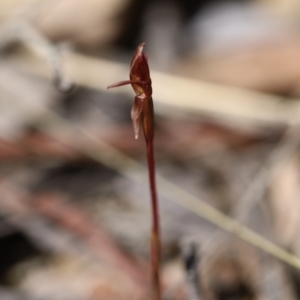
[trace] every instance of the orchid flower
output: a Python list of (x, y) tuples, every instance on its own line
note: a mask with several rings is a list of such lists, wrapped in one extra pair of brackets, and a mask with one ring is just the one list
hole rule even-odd
[(151, 266), (153, 289), (153, 295), (155, 300), (161, 300), (160, 277), (159, 269), (160, 263), (160, 237), (158, 200), (157, 199), (155, 176), (155, 163), (153, 146), (154, 130), (154, 113), (152, 95), (152, 88), (147, 56), (143, 51), (145, 43), (141, 43), (136, 49), (132, 58), (130, 68), (129, 80), (121, 81), (112, 85), (108, 86), (108, 88), (112, 88), (130, 84), (132, 87), (136, 95), (131, 111), (131, 117), (133, 125), (134, 133), (136, 140), (139, 136), (140, 126), (142, 123), (147, 149), (147, 156), (149, 176), (152, 210), (152, 227), (150, 243), (151, 245)]
[(112, 88), (121, 86), (131, 84), (134, 91), (136, 95), (131, 111), (131, 117), (133, 125), (136, 140), (139, 136), (139, 134), (141, 121), (143, 124), (143, 128), (146, 140), (153, 139), (154, 131), (154, 116), (153, 109), (152, 90), (150, 74), (147, 55), (143, 51), (145, 43), (141, 43), (136, 49), (132, 58), (130, 68), (130, 80), (121, 81), (111, 85), (107, 88)]

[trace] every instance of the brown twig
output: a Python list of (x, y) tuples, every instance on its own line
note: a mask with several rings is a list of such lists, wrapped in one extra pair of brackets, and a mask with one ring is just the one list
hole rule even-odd
[[(199, 154), (198, 148), (203, 147), (213, 147), (221, 142), (233, 148), (240, 147), (247, 147), (259, 143), (265, 136), (246, 135), (242, 136), (234, 132), (217, 126), (213, 126), (209, 124), (202, 124), (190, 122), (176, 122), (165, 120), (161, 126), (161, 130), (156, 134), (156, 149), (171, 156), (189, 156)], [(0, 138), (0, 161), (14, 160), (19, 161), (30, 160), (38, 158), (75, 160), (82, 159), (89, 159), (85, 154), (66, 143), (48, 134), (38, 131), (26, 133), (17, 140), (11, 141)], [(103, 129), (98, 129), (96, 134), (99, 139), (103, 140), (110, 145), (127, 154), (139, 154), (143, 152), (144, 148), (142, 143), (133, 143), (129, 141), (132, 134), (132, 129), (126, 124), (119, 125), (106, 127)], [(86, 141), (84, 146), (94, 148), (100, 151), (101, 149), (90, 141)]]
[[(250, 128), (261, 131), (263, 125), (269, 128), (278, 128), (278, 125), (289, 124), (292, 118), (297, 125), (299, 122), (300, 103), (295, 99), (289, 98), (287, 102), (283, 101), (282, 97), (220, 85), (210, 83), (162, 73), (155, 71), (151, 71), (151, 76), (155, 81), (155, 99), (158, 104), (157, 109), (170, 115), (177, 107), (176, 114), (184, 115), (188, 112), (194, 113), (201, 113), (213, 117), (215, 121), (222, 124), (233, 125), (235, 129), (237, 124), (241, 130)], [(96, 59), (83, 55), (72, 53), (63, 53), (65, 75), (77, 84), (99, 90), (105, 90), (108, 82), (119, 76), (124, 76), (128, 72), (127, 67), (122, 64), (98, 58)], [(7, 61), (13, 62), (20, 68), (29, 73), (38, 75), (44, 77), (52, 77), (52, 74), (46, 64), (37, 59), (37, 56), (34, 50), (26, 51), (21, 49), (17, 52), (9, 52), (10, 56), (5, 57)], [(99, 74), (105, 76), (105, 80), (99, 80)], [(173, 107), (172, 111), (167, 107)], [(177, 88), (170, 89), (169, 86)], [(261, 109), (263, 103), (264, 109)]]

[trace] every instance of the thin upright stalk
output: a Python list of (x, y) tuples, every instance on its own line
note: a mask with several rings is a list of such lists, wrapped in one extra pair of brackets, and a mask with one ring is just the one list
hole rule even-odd
[(153, 144), (155, 127), (154, 120), (154, 112), (152, 96), (152, 90), (150, 74), (147, 57), (143, 50), (144, 46), (144, 42), (137, 47), (131, 61), (130, 72), (130, 80), (121, 81), (108, 87), (111, 88), (131, 84), (136, 96), (132, 107), (131, 114), (135, 137), (137, 139), (139, 135), (140, 125), (142, 124), (147, 150), (147, 157), (151, 198), (152, 216), (152, 226), (150, 242), (151, 270), (153, 289), (153, 300), (161, 300), (160, 276), (160, 272), (159, 268), (160, 264), (160, 238), (159, 215), (159, 210), (157, 196), (155, 176), (155, 166), (154, 149)]
[(155, 175), (155, 165), (153, 145), (153, 141), (150, 141), (147, 145), (147, 156), (149, 177), (151, 197), (152, 211), (152, 224), (151, 241), (150, 239), (151, 247), (151, 268), (154, 297), (154, 299), (159, 300), (161, 299), (160, 280), (160, 274), (159, 270), (160, 262), (160, 234), (159, 213), (156, 188)]
[(142, 125), (146, 143), (147, 151), (147, 158), (149, 178), (150, 190), (151, 197), (152, 219), (152, 225), (150, 241), (151, 271), (152, 280), (153, 288), (153, 299), (157, 300), (161, 300), (160, 275), (160, 232), (159, 211), (156, 186), (155, 169), (154, 144), (153, 146), (155, 128), (154, 115), (154, 110), (152, 97), (148, 97), (150, 98), (144, 100), (143, 105)]

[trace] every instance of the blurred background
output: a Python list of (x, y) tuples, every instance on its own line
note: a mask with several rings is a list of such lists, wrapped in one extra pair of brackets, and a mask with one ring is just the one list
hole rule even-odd
[(134, 94), (129, 86), (107, 91), (108, 85), (128, 78), (130, 59), (138, 44), (145, 42), (151, 70), (156, 120), (155, 146), (162, 235), (162, 279), (163, 299), (192, 300), (251, 300), (300, 299), (300, 163), (299, 156), (300, 134), (300, 2), (296, 0), (184, 0), (84, 0), (0, 0), (0, 300), (55, 300), (150, 299), (149, 258), (150, 204), (144, 140), (134, 138), (130, 117)]

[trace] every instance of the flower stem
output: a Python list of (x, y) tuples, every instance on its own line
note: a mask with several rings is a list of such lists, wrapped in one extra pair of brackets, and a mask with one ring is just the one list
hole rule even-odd
[(143, 51), (145, 43), (141, 43), (137, 48), (132, 58), (130, 69), (130, 80), (125, 80), (109, 86), (108, 88), (112, 88), (128, 84), (131, 84), (136, 96), (131, 112), (131, 116), (136, 140), (139, 137), (140, 125), (142, 123), (143, 130), (147, 148), (147, 156), (149, 176), (152, 211), (152, 227), (150, 244), (151, 242), (151, 270), (153, 289), (153, 300), (161, 300), (160, 275), (159, 271), (160, 261), (160, 237), (158, 205), (155, 178), (155, 164), (153, 144), (155, 127), (154, 120), (154, 112), (152, 96), (152, 90), (150, 74), (147, 56)]
[(157, 195), (156, 187), (155, 172), (155, 163), (153, 142), (154, 134), (154, 116), (153, 103), (152, 98), (148, 98), (144, 105), (143, 118), (143, 126), (147, 149), (147, 157), (149, 177), (150, 189), (151, 196), (152, 216), (152, 226), (150, 244), (151, 254), (151, 270), (153, 289), (153, 300), (161, 300), (160, 273), (160, 232), (159, 211)]
[(153, 141), (147, 142), (147, 155), (149, 176), (152, 210), (152, 224), (151, 241), (150, 239), (151, 245), (151, 268), (154, 297), (155, 300), (161, 300), (160, 279), (159, 269), (160, 261), (160, 231), (159, 220), (158, 205), (156, 189), (155, 174), (155, 166), (153, 145)]

